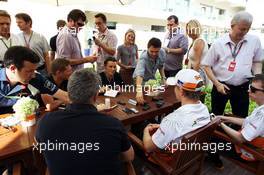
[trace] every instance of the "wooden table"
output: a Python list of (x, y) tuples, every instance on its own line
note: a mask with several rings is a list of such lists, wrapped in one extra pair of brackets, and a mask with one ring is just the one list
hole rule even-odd
[[(97, 100), (98, 103), (104, 103), (105, 98), (110, 98), (111, 102), (111, 106), (116, 105), (118, 101), (122, 100), (122, 101), (126, 103), (126, 105), (120, 105), (111, 111), (109, 112), (104, 112), (107, 114), (115, 117), (119, 119), (125, 125), (127, 125), (137, 123), (144, 120), (152, 118), (156, 116), (161, 115), (165, 113), (169, 113), (176, 109), (180, 106), (180, 102), (176, 99), (174, 92), (174, 87), (170, 87), (165, 90), (165, 92), (160, 94), (159, 97), (162, 97), (164, 101), (165, 102), (163, 106), (159, 108), (157, 107), (154, 101), (152, 101), (152, 97), (146, 96), (144, 97), (145, 101), (149, 104), (150, 108), (150, 109), (145, 111), (143, 110), (141, 105), (137, 105), (135, 106), (128, 103), (128, 100), (131, 99), (135, 100), (136, 93), (121, 93), (115, 98), (107, 97), (103, 96), (99, 96)], [(138, 109), (139, 113), (135, 114), (127, 114), (121, 109), (125, 108), (125, 107)]]
[[(17, 125), (16, 127), (15, 125), (16, 131), (14, 132), (0, 126), (0, 165), (3, 165), (12, 164), (21, 160), (24, 164), (27, 169), (32, 170), (33, 159), (32, 150), (33, 143), (29, 135), (29, 133), (30, 127), (22, 127), (21, 125)], [(0, 115), (0, 118), (6, 117), (10, 115), (11, 114), (3, 114), (5, 115)], [(37, 126), (32, 126), (35, 127)]]
[[(142, 106), (134, 106), (128, 103), (128, 99), (135, 99), (135, 93), (123, 93), (119, 94), (116, 98), (111, 98), (111, 105), (115, 105), (120, 100), (124, 101), (127, 104), (124, 106), (120, 105), (111, 111), (107, 112), (106, 113), (119, 119), (124, 125), (128, 125), (149, 119), (161, 114), (168, 113), (180, 106), (179, 100), (176, 100), (173, 87), (169, 87), (165, 92), (160, 95), (164, 100), (165, 104), (161, 107), (157, 108), (155, 103), (152, 101), (152, 97), (145, 97), (145, 99), (151, 107), (149, 110), (145, 111), (142, 110)], [(32, 166), (34, 161), (32, 148), (33, 148), (34, 139), (36, 131), (36, 125), (29, 127), (23, 127), (20, 125), (16, 125), (17, 131), (15, 132), (10, 131), (0, 126), (0, 164), (13, 163), (17, 161), (21, 160), (27, 165)], [(140, 112), (136, 114), (127, 114), (121, 110), (125, 107), (132, 107), (137, 109)], [(105, 96), (99, 96), (98, 103), (104, 103)], [(4, 115), (0, 115), (0, 117), (7, 117), (8, 114)]]

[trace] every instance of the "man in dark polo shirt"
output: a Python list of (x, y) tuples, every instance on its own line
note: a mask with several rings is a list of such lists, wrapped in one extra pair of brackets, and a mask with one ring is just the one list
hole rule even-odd
[(68, 80), (73, 71), (69, 60), (62, 58), (57, 58), (56, 60), (52, 61), (51, 66), (51, 75), (47, 78), (52, 82), (56, 85), (56, 86), (65, 91), (67, 91), (67, 88)]
[(0, 69), (0, 114), (13, 112), (12, 107), (21, 96), (29, 96), (33, 98), (37, 97), (40, 94), (49, 94), (67, 103), (68, 103), (68, 93), (60, 89), (54, 84), (39, 74), (35, 72), (37, 68), (40, 58), (30, 49), (25, 47), (19, 46), (13, 46), (8, 49), (5, 54), (4, 59), (4, 64), (5, 68)]
[[(63, 58), (60, 58), (53, 60), (51, 64), (51, 75), (47, 78), (59, 88), (65, 91), (67, 91), (67, 88), (68, 80), (73, 71), (69, 60)], [(57, 108), (62, 104), (63, 104), (63, 101), (57, 99), (48, 94), (42, 94), (41, 97), (43, 103), (48, 111), (51, 111)]]
[[(126, 161), (131, 161), (134, 157), (134, 151), (129, 141), (125, 130), (120, 121), (113, 117), (97, 112), (96, 106), (94, 106), (98, 92), (100, 83), (100, 79), (97, 74), (86, 69), (82, 69), (74, 72), (71, 76), (68, 83), (68, 91), (71, 104), (67, 106), (65, 110), (60, 110), (46, 114), (39, 122), (36, 134), (36, 138), (43, 152), (50, 174), (59, 175), (71, 175), (75, 174), (82, 175), (88, 174), (95, 175), (121, 175), (121, 160)], [(50, 149), (52, 144), (54, 148)]]

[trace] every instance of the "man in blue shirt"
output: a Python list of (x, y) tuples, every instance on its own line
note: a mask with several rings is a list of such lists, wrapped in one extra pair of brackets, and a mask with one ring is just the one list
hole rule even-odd
[(155, 75), (158, 68), (159, 70), (163, 84), (164, 84), (165, 79), (164, 68), (163, 66), (166, 55), (165, 51), (161, 48), (161, 41), (157, 38), (151, 38), (148, 43), (148, 50), (143, 52), (140, 57), (133, 75), (133, 78), (136, 78), (136, 89), (137, 93), (136, 95), (136, 99), (139, 104), (143, 104), (144, 102), (143, 94), (142, 89), (142, 85), (147, 81), (151, 79), (155, 79)]
[(30, 96), (34, 98), (39, 94), (47, 93), (67, 103), (69, 101), (67, 92), (60, 89), (54, 84), (48, 80), (38, 73), (35, 73), (40, 59), (33, 51), (28, 48), (20, 46), (15, 46), (9, 48), (5, 54), (4, 59), (4, 64), (5, 68), (0, 69), (0, 114), (5, 113), (12, 112), (12, 107), (21, 96)]

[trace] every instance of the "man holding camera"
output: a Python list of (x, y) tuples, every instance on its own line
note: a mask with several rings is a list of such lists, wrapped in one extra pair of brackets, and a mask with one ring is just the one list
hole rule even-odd
[(94, 16), (95, 18), (95, 26), (99, 33), (94, 37), (93, 38), (95, 44), (94, 47), (94, 53), (97, 57), (98, 55), (97, 64), (97, 72), (100, 73), (104, 71), (104, 63), (105, 59), (109, 57), (113, 57), (115, 54), (116, 53), (117, 39), (116, 35), (112, 32), (108, 30), (106, 23), (107, 23), (107, 19), (105, 15), (101, 13), (99, 13)]

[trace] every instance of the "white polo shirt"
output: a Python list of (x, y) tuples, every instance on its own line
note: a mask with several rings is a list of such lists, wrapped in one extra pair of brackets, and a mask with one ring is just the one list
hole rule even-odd
[(220, 81), (232, 85), (237, 86), (242, 84), (248, 81), (247, 78), (253, 77), (251, 71), (253, 62), (260, 62), (263, 58), (262, 54), (261, 43), (258, 37), (250, 34), (245, 35), (244, 39), (238, 43), (237, 47), (238, 49), (243, 42), (243, 44), (236, 58), (236, 65), (234, 71), (229, 71), (228, 69), (231, 61), (233, 61), (232, 55), (229, 44), (230, 43), (233, 52), (235, 45), (231, 40), (229, 34), (227, 34), (213, 43), (207, 54), (200, 64), (204, 65), (211, 66), (215, 77)]
[(23, 44), (21, 40), (20, 41), (19, 37), (13, 34), (12, 33), (8, 39), (7, 39), (4, 37), (0, 36), (0, 61), (3, 61), (4, 55), (8, 48), (12, 46), (22, 46)]
[(247, 141), (251, 141), (257, 137), (264, 137), (264, 105), (260, 106), (253, 111), (252, 114), (245, 119), (242, 126), (242, 130), (241, 133), (243, 136)]
[(163, 119), (160, 125), (160, 127), (152, 136), (152, 140), (156, 146), (160, 148), (161, 149), (165, 148), (168, 143), (174, 142), (178, 143), (181, 139), (183, 135), (199, 128), (209, 123), (210, 121), (210, 115), (206, 106), (200, 102), (197, 104), (187, 104), (182, 106), (173, 112), (171, 113)]

